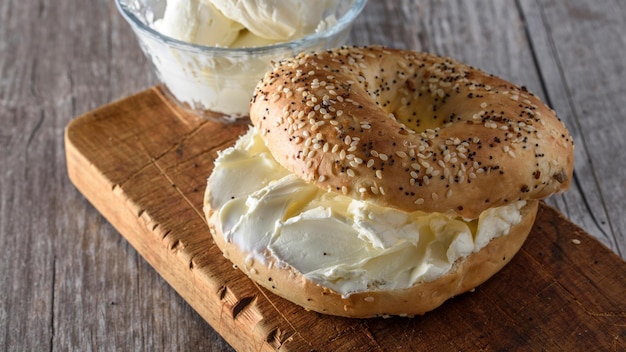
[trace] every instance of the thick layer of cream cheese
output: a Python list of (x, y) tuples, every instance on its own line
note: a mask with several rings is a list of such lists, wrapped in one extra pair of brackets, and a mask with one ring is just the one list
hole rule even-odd
[(438, 213), (404, 212), (379, 206), (320, 189), (303, 181), (290, 173), (277, 163), (265, 146), (256, 130), (253, 126), (234, 146), (220, 153), (213, 172), (208, 181), (210, 190), (208, 200), (214, 209), (218, 209), (222, 232), (228, 242), (234, 243), (253, 260), (267, 262), (268, 248), (278, 265), (291, 266), (312, 281), (329, 288), (345, 296), (358, 292), (382, 289), (404, 289), (417, 283), (434, 280), (450, 270), (455, 261), (481, 249), (493, 238), (508, 234), (511, 226), (521, 221), (520, 209), (525, 205), (524, 201), (485, 211), (477, 220), (465, 220)]

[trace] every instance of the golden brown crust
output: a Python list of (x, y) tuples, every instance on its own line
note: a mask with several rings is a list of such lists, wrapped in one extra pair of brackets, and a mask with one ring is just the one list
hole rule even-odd
[(225, 256), (254, 281), (274, 293), (307, 309), (326, 314), (357, 318), (394, 315), (403, 316), (421, 315), (436, 308), (448, 299), (472, 289), (483, 283), (508, 263), (521, 247), (530, 231), (534, 222), (538, 206), (538, 201), (530, 201), (521, 210), (522, 220), (519, 224), (512, 226), (508, 235), (495, 238), (479, 251), (457, 262), (450, 272), (433, 281), (419, 284), (404, 290), (393, 290), (356, 293), (345, 299), (339, 294), (327, 288), (322, 287), (307, 279), (293, 268), (277, 265), (273, 257), (267, 256), (265, 264), (248, 259), (250, 254), (243, 252), (236, 245), (227, 242), (220, 230), (218, 212), (207, 204), (205, 210), (214, 240)]
[(344, 48), (299, 56), (279, 62), (258, 85), (251, 106), (251, 119), (262, 135), (268, 147), (279, 163), (298, 176), (323, 188), (405, 211), (455, 213), (468, 218), (475, 218), (484, 210), (522, 199), (540, 199), (569, 187), (573, 169), (573, 140), (563, 124), (540, 99), (525, 89), (453, 60), (421, 53), (376, 47)]

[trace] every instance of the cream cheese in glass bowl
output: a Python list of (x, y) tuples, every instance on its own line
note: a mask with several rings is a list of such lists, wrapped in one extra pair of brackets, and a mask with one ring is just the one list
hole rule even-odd
[(226, 122), (247, 121), (250, 100), (256, 84), (271, 67), (271, 62), (306, 51), (312, 51), (339, 46), (345, 43), (350, 27), (365, 5), (366, 0), (314, 0), (308, 1), (282, 0), (116, 0), (119, 11), (131, 26), (144, 53), (149, 61), (167, 96), (183, 108), (193, 111), (197, 115)]

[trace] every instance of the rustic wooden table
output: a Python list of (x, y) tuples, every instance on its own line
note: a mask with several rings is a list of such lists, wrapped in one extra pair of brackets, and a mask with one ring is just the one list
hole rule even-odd
[[(0, 349), (6, 351), (55, 350), (194, 350), (223, 351), (231, 348), (142, 258), (71, 184), (66, 174), (63, 130), (72, 118), (156, 84), (128, 25), (119, 15), (112, 0), (70, 1), (34, 1), (6, 0), (0, 4), (0, 190), (0, 241), (4, 249), (0, 257)], [(625, 87), (626, 53), (626, 2), (617, 0), (585, 1), (518, 0), (514, 1), (394, 1), (370, 0), (354, 27), (349, 41), (354, 44), (375, 43), (451, 56), (531, 89), (558, 112), (576, 140), (576, 171), (570, 192), (550, 198), (547, 202), (623, 258), (626, 258), (626, 128)]]

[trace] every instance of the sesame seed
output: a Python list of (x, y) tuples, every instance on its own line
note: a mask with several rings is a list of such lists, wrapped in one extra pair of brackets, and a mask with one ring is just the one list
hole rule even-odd
[(414, 203), (414, 204), (419, 205), (424, 203), (425, 202), (423, 198), (419, 198), (415, 200)]
[(355, 176), (355, 172), (351, 169), (347, 169), (347, 171), (346, 172), (349, 177), (353, 177)]

